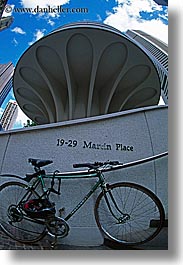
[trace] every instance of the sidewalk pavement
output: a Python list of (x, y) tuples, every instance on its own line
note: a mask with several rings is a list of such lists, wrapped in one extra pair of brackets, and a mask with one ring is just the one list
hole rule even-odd
[[(109, 240), (104, 240), (104, 244), (99, 246), (80, 246), (66, 245), (58, 243), (58, 244), (55, 248), (55, 250), (168, 250), (168, 228), (164, 227), (157, 237), (145, 244), (141, 245), (137, 247), (125, 247), (118, 244), (114, 243)], [(13, 240), (7, 236), (0, 230), (0, 250), (51, 250), (51, 246), (49, 240), (51, 239), (47, 237), (46, 238), (34, 244), (28, 244), (30, 245), (22, 244)]]

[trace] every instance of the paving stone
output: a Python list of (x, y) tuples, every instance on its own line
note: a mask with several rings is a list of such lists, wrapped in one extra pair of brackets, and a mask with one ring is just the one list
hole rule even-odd
[[(60, 243), (53, 249), (56, 250), (168, 250), (168, 229), (169, 228), (165, 227), (156, 238), (149, 242), (139, 247), (135, 247), (133, 248), (121, 246), (122, 245), (112, 243), (110, 240), (105, 240), (103, 245), (97, 246), (80, 246), (72, 245), (60, 244)], [(0, 250), (52, 250), (50, 242), (47, 237), (35, 244), (22, 244), (13, 240), (7, 236), (1, 231), (0, 232)]]

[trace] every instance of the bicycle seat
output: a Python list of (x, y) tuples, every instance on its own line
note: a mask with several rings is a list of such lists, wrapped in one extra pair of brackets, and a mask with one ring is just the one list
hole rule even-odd
[(30, 163), (34, 166), (39, 168), (47, 165), (53, 163), (53, 161), (51, 160), (43, 160), (31, 158), (29, 158), (28, 161)]

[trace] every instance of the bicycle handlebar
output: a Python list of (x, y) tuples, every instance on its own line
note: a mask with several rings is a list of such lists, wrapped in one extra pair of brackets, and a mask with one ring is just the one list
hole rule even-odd
[(97, 169), (102, 166), (107, 165), (118, 165), (120, 164), (119, 161), (107, 161), (105, 162), (101, 162), (89, 163), (85, 163), (73, 164), (74, 169), (75, 168), (88, 167), (90, 169)]

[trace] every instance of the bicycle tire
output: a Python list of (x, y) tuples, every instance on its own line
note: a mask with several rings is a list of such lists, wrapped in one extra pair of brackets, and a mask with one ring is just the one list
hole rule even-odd
[[(0, 206), (0, 228), (4, 231), (6, 235), (19, 242), (27, 244), (34, 243), (42, 239), (46, 234), (46, 226), (40, 223), (36, 223), (36, 221), (26, 217), (21, 209), (17, 207), (18, 204), (21, 199), (28, 190), (30, 188), (26, 184), (19, 182), (12, 181), (14, 182), (6, 182), (0, 186), (0, 199), (1, 203)], [(30, 189), (28, 193), (28, 199), (30, 199), (38, 197), (38, 194)]]
[[(108, 191), (101, 192), (97, 198), (94, 210), (96, 222), (100, 230), (104, 237), (106, 237), (112, 241), (126, 246), (134, 246), (138, 245), (143, 244), (151, 240), (158, 235), (164, 223), (165, 217), (164, 209), (161, 202), (158, 198), (153, 192), (146, 188), (140, 185), (132, 183), (126, 182), (122, 182), (113, 184), (108, 186)], [(110, 196), (109, 191), (111, 192), (119, 208), (121, 208), (118, 210), (112, 201)], [(112, 215), (110, 210), (106, 202), (105, 196), (107, 196), (113, 215)], [(126, 215), (126, 221), (124, 216), (119, 212), (120, 209)]]

